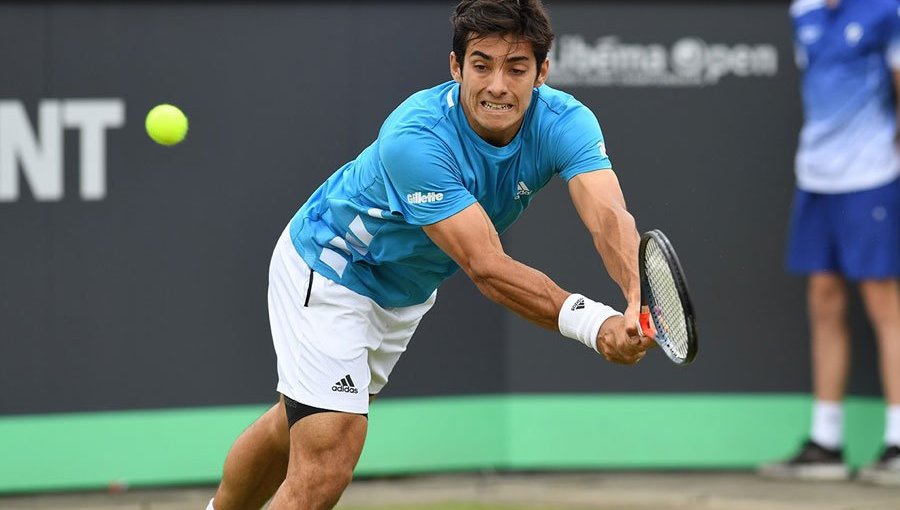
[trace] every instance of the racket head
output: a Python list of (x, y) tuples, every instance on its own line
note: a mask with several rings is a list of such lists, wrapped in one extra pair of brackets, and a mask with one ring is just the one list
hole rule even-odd
[(655, 341), (673, 362), (680, 365), (686, 365), (693, 361), (698, 351), (698, 339), (694, 312), (682, 266), (668, 238), (660, 230), (651, 230), (641, 236), (639, 251), (639, 273), (641, 285), (641, 305), (649, 307), (650, 317), (656, 330)]

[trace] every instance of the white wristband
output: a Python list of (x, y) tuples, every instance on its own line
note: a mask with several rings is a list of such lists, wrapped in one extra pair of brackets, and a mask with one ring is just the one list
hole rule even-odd
[(609, 318), (623, 315), (611, 307), (595, 301), (578, 294), (571, 294), (564, 302), (559, 313), (558, 322), (560, 333), (565, 336), (580, 341), (592, 349), (598, 352), (597, 345), (597, 335), (603, 323)]

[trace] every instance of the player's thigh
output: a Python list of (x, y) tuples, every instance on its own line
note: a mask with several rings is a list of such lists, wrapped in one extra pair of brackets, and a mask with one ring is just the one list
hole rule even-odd
[(294, 424), (290, 431), (290, 455), (286, 476), (274, 503), (276, 507), (313, 508), (332, 508), (351, 481), (353, 472), (361, 453), (367, 432), (367, 419), (363, 416), (338, 412), (323, 412), (307, 416)]
[(350, 475), (357, 462), (363, 447), (367, 431), (368, 420), (365, 416), (340, 412), (323, 412), (310, 415), (297, 422), (290, 430), (291, 451), (288, 475), (306, 475), (307, 480), (312, 476), (308, 473), (320, 472)]
[(373, 309), (378, 306), (370, 300), (312, 271), (298, 255), (288, 236), (284, 233), (276, 248), (270, 268), (269, 289), (269, 316), (278, 369), (278, 391), (296, 402), (312, 408), (362, 414), (367, 413), (370, 376), (368, 364), (368, 353), (380, 344), (381, 334), (374, 326)]
[(265, 433), (269, 439), (269, 443), (274, 447), (283, 452), (287, 453), (289, 446), (289, 439), (287, 418), (285, 411), (283, 398), (279, 395), (279, 400), (276, 404), (269, 408), (257, 422), (263, 428)]

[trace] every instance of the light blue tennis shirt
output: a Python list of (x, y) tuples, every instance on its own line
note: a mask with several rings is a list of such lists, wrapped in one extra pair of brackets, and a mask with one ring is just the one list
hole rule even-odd
[(798, 65), (803, 72), (802, 95), (805, 117), (796, 159), (797, 185), (802, 190), (820, 193), (839, 193), (870, 189), (890, 182), (900, 174), (900, 160), (895, 142), (896, 107), (892, 70), (900, 68), (900, 14), (897, 0), (842, 0), (834, 7), (829, 7), (824, 0), (794, 0), (790, 10), (793, 22)]
[(290, 235), (299, 254), (314, 271), (388, 308), (424, 303), (441, 283), (459, 269), (457, 264), (428, 238), (421, 227), (444, 220), (478, 201), (500, 234), (507, 229), (529, 204), (532, 198), (556, 173), (567, 181), (580, 173), (611, 168), (598, 121), (591, 111), (571, 96), (546, 86), (535, 89), (521, 128), (510, 143), (500, 148), (487, 143), (472, 130), (458, 101), (459, 84), (452, 81), (412, 95), (387, 117), (375, 142), (361, 152), (355, 160), (344, 165), (320, 186), (290, 221)]

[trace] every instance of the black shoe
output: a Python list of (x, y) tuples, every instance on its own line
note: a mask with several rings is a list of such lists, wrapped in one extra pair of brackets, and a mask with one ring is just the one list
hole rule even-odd
[(900, 446), (893, 445), (885, 447), (879, 459), (875, 462), (863, 468), (859, 471), (858, 478), (861, 482), (879, 485), (896, 485), (900, 486)]
[(796, 455), (785, 461), (764, 465), (757, 470), (762, 477), (785, 480), (834, 481), (848, 480), (850, 476), (849, 467), (844, 463), (842, 449), (833, 450), (824, 447), (808, 439)]

